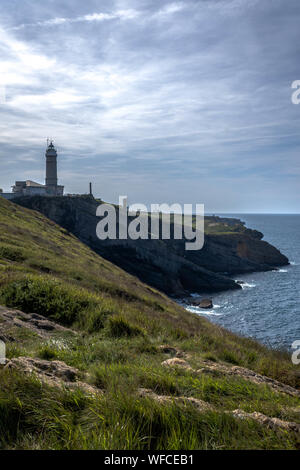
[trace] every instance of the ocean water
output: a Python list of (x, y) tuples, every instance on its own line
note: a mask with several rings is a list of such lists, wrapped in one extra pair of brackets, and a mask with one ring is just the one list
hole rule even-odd
[(252, 337), (272, 347), (290, 349), (293, 342), (300, 339), (300, 215), (278, 215), (232, 214), (231, 217), (235, 217), (245, 221), (247, 227), (261, 231), (264, 235), (264, 239), (275, 246), (289, 258), (291, 264), (276, 271), (243, 275), (236, 275), (234, 278), (245, 282), (242, 290), (231, 292), (224, 292), (213, 295), (208, 293), (208, 297), (213, 299), (214, 308), (208, 311), (190, 305), (186, 305), (187, 310), (202, 315), (234, 332), (240, 333), (245, 336)]

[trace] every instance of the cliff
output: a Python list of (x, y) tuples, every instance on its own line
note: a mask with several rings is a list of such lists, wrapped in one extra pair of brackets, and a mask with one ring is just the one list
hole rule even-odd
[(184, 240), (110, 240), (100, 241), (96, 235), (96, 227), (99, 219), (96, 215), (96, 210), (100, 202), (90, 197), (81, 197), (45, 198), (37, 196), (29, 198), (19, 198), (16, 202), (23, 206), (40, 212), (76, 236), (98, 254), (147, 283), (169, 294), (179, 296), (187, 292), (209, 292), (241, 288), (228, 276), (240, 273), (269, 270), (275, 267), (288, 264), (288, 259), (273, 246), (262, 240), (263, 234), (245, 227), (241, 220), (215, 217), (205, 217), (205, 243), (203, 249), (198, 251), (184, 251)]
[[(0, 198), (0, 340), (6, 342), (6, 362), (0, 364), (0, 449), (61, 450), (155, 450), (176, 449), (299, 449), (300, 412), (299, 367), (293, 365), (289, 354), (272, 350), (252, 340), (235, 335), (199, 316), (188, 312), (164, 294), (148, 286), (98, 255), (70, 233), (41, 214)], [(60, 203), (51, 202), (57, 212)], [(0, 341), (0, 359), (4, 346)], [(234, 223), (228, 230), (237, 230)], [(78, 208), (71, 216), (79, 215)]]

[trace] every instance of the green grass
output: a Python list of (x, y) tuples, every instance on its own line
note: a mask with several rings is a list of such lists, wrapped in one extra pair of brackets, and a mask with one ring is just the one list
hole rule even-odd
[[(0, 369), (0, 447), (4, 449), (244, 449), (299, 449), (299, 438), (292, 433), (269, 430), (250, 420), (240, 421), (224, 412), (240, 408), (248, 412), (259, 411), (269, 416), (300, 422), (299, 414), (294, 410), (300, 403), (299, 399), (273, 392), (268, 386), (254, 384), (237, 377), (228, 377), (221, 374), (201, 374), (188, 370), (165, 368), (160, 363), (172, 356), (161, 352), (160, 346), (164, 344), (184, 351), (186, 359), (194, 370), (201, 369), (203, 360), (207, 360), (246, 367), (296, 387), (300, 386), (299, 367), (293, 366), (288, 353), (272, 350), (250, 339), (240, 337), (212, 324), (205, 319), (189, 313), (161, 293), (149, 287), (97, 255), (73, 236), (38, 213), (24, 209), (0, 198), (0, 304), (28, 312), (35, 312), (71, 328), (78, 333), (62, 332), (53, 334), (48, 338), (41, 338), (29, 330), (11, 327), (5, 333), (14, 340), (7, 343), (7, 357), (29, 356), (49, 360), (59, 360), (79, 369), (83, 380), (99, 388), (104, 393), (96, 397), (89, 397), (79, 390), (67, 391), (43, 385), (33, 376), (28, 377), (20, 373)], [(175, 401), (161, 403), (138, 395), (138, 388), (151, 389), (155, 394), (176, 397), (193, 397), (206, 401), (215, 408), (211, 412), (200, 413), (193, 406)]]
[(140, 328), (132, 325), (123, 317), (125, 316), (114, 316), (110, 318), (109, 317), (108, 325), (108, 329), (109, 335), (115, 338), (123, 337), (124, 336), (131, 337), (140, 335), (144, 335), (144, 331)]
[(84, 395), (80, 390), (66, 391), (43, 386), (32, 377), (28, 378), (16, 373), (0, 372), (2, 386), (0, 392), (0, 448), (5, 449), (120, 449), (129, 450), (133, 449), (148, 450), (230, 449), (292, 449), (300, 445), (298, 438), (283, 432), (276, 432), (264, 428), (251, 420), (239, 421), (226, 414), (214, 411), (199, 413), (191, 406), (172, 402), (162, 405), (150, 399), (141, 398), (132, 394), (124, 394), (118, 387), (95, 399)]

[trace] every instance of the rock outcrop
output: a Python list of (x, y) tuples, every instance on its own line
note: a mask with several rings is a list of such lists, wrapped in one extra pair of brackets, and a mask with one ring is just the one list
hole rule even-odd
[(0, 334), (7, 335), (7, 327), (12, 327), (25, 328), (30, 330), (36, 334), (41, 337), (48, 337), (51, 333), (60, 332), (69, 332), (73, 334), (78, 334), (74, 331), (60, 325), (42, 316), (35, 313), (25, 313), (21, 311), (0, 306)]
[(176, 357), (165, 360), (165, 361), (162, 362), (162, 365), (166, 367), (177, 367), (189, 370), (192, 370), (191, 366), (183, 359)]
[(201, 368), (197, 370), (193, 369), (187, 361), (177, 357), (173, 357), (162, 362), (162, 365), (166, 367), (176, 367), (185, 369), (193, 372), (197, 374), (215, 373), (230, 376), (236, 376), (254, 383), (258, 385), (266, 385), (276, 392), (285, 394), (296, 397), (300, 397), (300, 391), (290, 386), (271, 378), (260, 374), (252, 370), (238, 366), (229, 366), (223, 363), (218, 363), (208, 360), (202, 360), (203, 363)]
[[(255, 421), (264, 427), (275, 430), (281, 429), (285, 431), (300, 433), (300, 425), (294, 422), (286, 421), (276, 418), (267, 416), (259, 412), (248, 413), (241, 409), (237, 409), (232, 411), (226, 410), (225, 413), (230, 415), (237, 419), (244, 420), (246, 419)], [(153, 390), (142, 388), (138, 390), (138, 395), (142, 398), (149, 398), (161, 404), (177, 403), (183, 405), (191, 405), (199, 412), (204, 413), (212, 411), (219, 412), (216, 408), (209, 403), (199, 399), (192, 397), (179, 396), (179, 397), (167, 395), (158, 395)]]
[(94, 395), (102, 392), (95, 387), (79, 380), (78, 379), (80, 375), (79, 371), (75, 368), (69, 366), (61, 361), (51, 361), (27, 357), (12, 358), (5, 366), (5, 369), (13, 370), (14, 369), (18, 370), (28, 375), (33, 375), (42, 382), (51, 386), (64, 387), (71, 389), (78, 387), (85, 391), (86, 393)]
[(279, 419), (280, 418), (269, 417), (259, 412), (248, 413), (242, 410), (238, 409), (230, 413), (235, 417), (241, 419), (249, 419), (253, 420), (266, 427), (275, 430), (279, 428), (287, 431), (300, 432), (300, 426), (298, 423), (286, 421)]
[(190, 303), (192, 304), (190, 305), (196, 306), (203, 309), (209, 309), (213, 308), (213, 301), (210, 299), (204, 299), (198, 298), (200, 299), (193, 299)]
[[(144, 282), (169, 294), (181, 296), (189, 292), (210, 292), (242, 288), (227, 275), (274, 269), (274, 267), (288, 264), (288, 259), (284, 256), (274, 247), (261, 239), (263, 235), (259, 232), (245, 228), (243, 223), (237, 219), (232, 219), (213, 217), (206, 219), (207, 230), (204, 247), (198, 251), (185, 251), (185, 240), (108, 240), (102, 241), (97, 238), (96, 227), (100, 219), (96, 215), (96, 210), (101, 202), (89, 197), (65, 197), (47, 198), (38, 196), (27, 198), (20, 198), (14, 201), (27, 208), (37, 210), (73, 234), (97, 253), (137, 277)], [(217, 231), (215, 226), (224, 227), (223, 231)]]
[(207, 360), (203, 360), (203, 367), (195, 372), (200, 373), (213, 373), (215, 372), (230, 376), (238, 376), (253, 383), (258, 384), (267, 385), (276, 392), (285, 394), (296, 397), (300, 397), (300, 391), (288, 385), (282, 383), (276, 380), (266, 376), (260, 374), (252, 370), (243, 367), (237, 366), (229, 366), (225, 364), (217, 363)]
[(150, 389), (142, 388), (138, 390), (138, 395), (143, 398), (150, 398), (160, 403), (170, 403), (175, 402), (183, 405), (187, 405), (189, 404), (193, 406), (200, 412), (205, 412), (210, 411), (214, 409), (209, 403), (199, 399), (193, 397), (177, 396), (159, 395)]

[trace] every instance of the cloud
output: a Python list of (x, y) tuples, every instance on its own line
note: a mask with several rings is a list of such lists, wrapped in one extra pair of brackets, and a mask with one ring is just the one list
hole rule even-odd
[[(72, 11), (57, 0), (53, 0), (50, 8), (33, 2), (29, 9), (21, 6), (16, 12), (13, 0), (6, 8), (6, 24), (0, 3), (0, 47), (2, 60), (0, 66), (0, 144), (0, 166), (6, 170), (0, 174), (0, 187), (7, 187), (17, 178), (16, 171), (28, 174), (31, 168), (36, 178), (42, 181), (44, 176), (44, 139), (49, 135), (55, 138), (61, 155), (61, 172), (70, 192), (82, 191), (86, 180), (96, 177), (95, 187), (106, 200), (112, 199), (119, 190), (130, 188), (132, 200), (170, 195), (170, 200), (190, 195), (190, 201), (205, 202), (208, 207), (216, 209), (217, 193), (220, 201), (219, 211), (235, 204), (234, 196), (241, 201), (241, 209), (247, 198), (256, 208), (264, 194), (264, 183), (268, 190), (265, 207), (270, 204), (270, 194), (273, 189), (274, 207), (278, 202), (278, 183), (286, 195), (286, 207), (299, 205), (300, 201), (295, 191), (296, 178), (299, 174), (299, 107), (291, 104), (291, 82), (298, 78), (298, 51), (297, 47), (299, 6), (292, 0), (288, 10), (280, 0), (272, 2), (216, 1), (153, 2), (148, 0), (120, 0), (102, 3), (103, 10), (99, 13), (96, 0), (72, 1)], [(240, 198), (241, 184), (243, 180), (245, 197)], [(222, 191), (229, 194), (221, 198)], [(122, 183), (114, 185), (114, 180)]]
[(130, 9), (126, 10), (120, 10), (110, 13), (94, 13), (76, 17), (72, 18), (72, 17), (63, 18), (65, 17), (58, 17), (34, 23), (24, 23), (16, 26), (11, 29), (17, 31), (30, 27), (37, 27), (55, 26), (67, 24), (87, 22), (101, 22), (118, 19), (121, 20), (130, 20), (135, 18), (140, 14), (135, 10)]
[(158, 16), (171, 15), (175, 13), (177, 13), (183, 10), (187, 6), (182, 2), (173, 2), (175, 3), (170, 3), (166, 4), (163, 8), (158, 11), (157, 14)]

